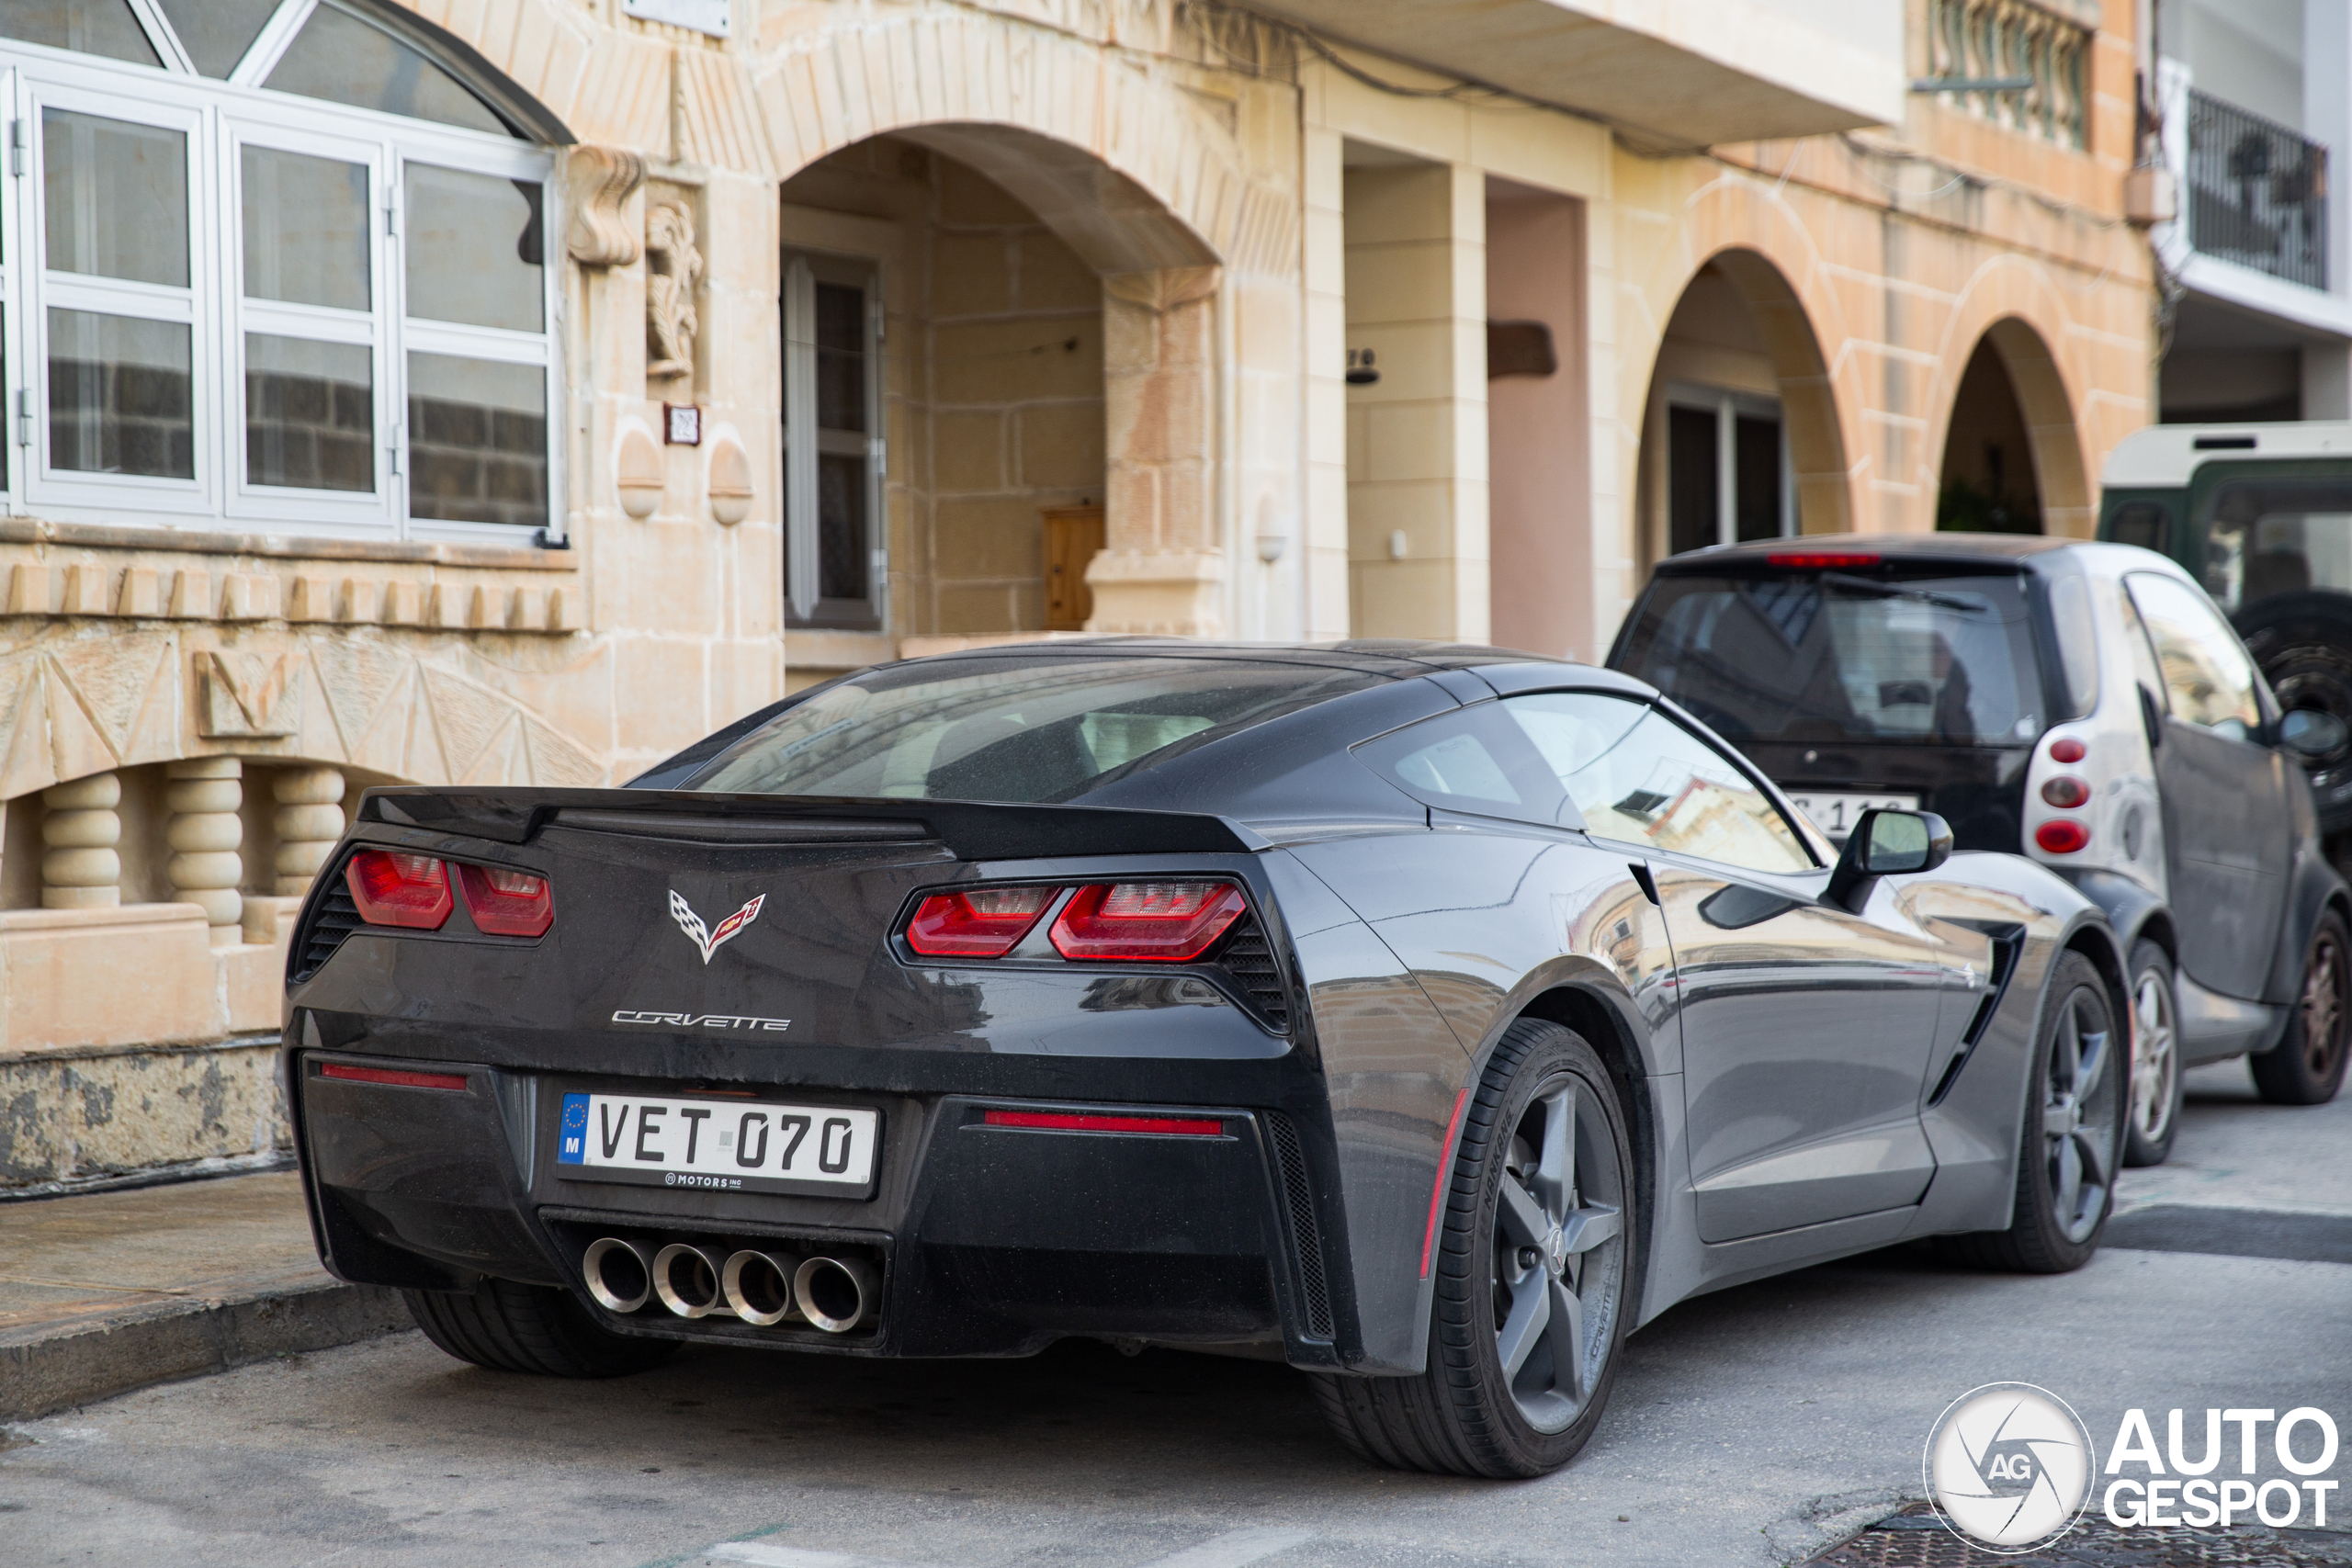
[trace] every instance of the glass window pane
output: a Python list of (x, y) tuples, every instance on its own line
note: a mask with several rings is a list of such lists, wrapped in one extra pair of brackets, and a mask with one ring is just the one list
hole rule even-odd
[(53, 308), (49, 312), (50, 466), (64, 470), (193, 479), (192, 349), (188, 325)]
[(407, 314), (421, 319), (528, 331), (540, 331), (544, 323), (541, 188), (537, 182), (507, 179), (413, 163), (405, 170)]
[(1735, 418), (1736, 500), (1736, 535), (1741, 542), (1777, 537), (1781, 532), (1781, 425), (1779, 420), (1744, 414)]
[(826, 430), (863, 433), (866, 430), (865, 363), (865, 297), (863, 288), (819, 282), (815, 289), (818, 425)]
[(245, 337), (246, 475), (251, 484), (368, 492), (375, 489), (372, 354), (366, 345), (323, 343), (250, 333)]
[(1574, 692), (1507, 698), (1503, 705), (1554, 769), (1592, 835), (1681, 853), (1749, 870), (1781, 873), (1811, 870), (1814, 861), (1777, 807), (1734, 761), (1656, 710), (1616, 697)]
[(158, 0), (164, 17), (198, 71), (208, 76), (225, 79), (241, 61), (262, 28), (277, 8), (281, 0)]
[(511, 134), (508, 127), (463, 85), (420, 51), (381, 29), (328, 4), (322, 3), (272, 70), (265, 85), (271, 89), (499, 134)]
[(42, 114), (47, 265), (54, 270), (179, 287), (190, 282), (187, 139), (180, 131), (48, 107)]
[(820, 598), (861, 601), (867, 596), (867, 465), (865, 457), (826, 453), (817, 457)]
[(162, 62), (124, 0), (0, 0), (0, 37), (158, 67)]
[(544, 526), (548, 521), (546, 373), (537, 367), (413, 352), (408, 355), (410, 513), (413, 518)]
[(244, 293), (248, 297), (366, 311), (370, 303), (368, 172), (365, 165), (249, 145), (241, 151)]
[(1718, 422), (1716, 411), (1671, 406), (1668, 409), (1668, 554), (1678, 554), (1718, 544), (1720, 515)]
[(2176, 580), (2149, 573), (2134, 573), (2125, 581), (2153, 643), (2170, 701), (2171, 716), (2237, 740), (2251, 739), (2260, 724), (2253, 664), (2235, 636), (2201, 595)]

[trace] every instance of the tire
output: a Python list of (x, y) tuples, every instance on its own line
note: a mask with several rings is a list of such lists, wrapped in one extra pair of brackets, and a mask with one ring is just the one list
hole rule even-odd
[(1410, 1377), (1312, 1376), (1320, 1405), (1337, 1438), (1359, 1457), (1387, 1467), (1503, 1479), (1541, 1476), (1570, 1461), (1599, 1426), (1619, 1366), (1640, 1234), (1631, 1145), (1621, 1103), (1607, 1068), (1585, 1040), (1556, 1023), (1522, 1019), (1507, 1029), (1468, 1103), (1433, 1257), (1435, 1296), (1426, 1371)]
[(2352, 1029), (2352, 938), (2341, 915), (2332, 908), (2324, 911), (2312, 934), (2298, 998), (2290, 1014), (2284, 1038), (2270, 1050), (2250, 1058), (2253, 1077), (2260, 1097), (2274, 1104), (2310, 1106), (2327, 1103), (2336, 1096), (2346, 1072), (2347, 1029)]
[(419, 1327), (434, 1344), (453, 1357), (492, 1371), (579, 1379), (600, 1379), (631, 1375), (657, 1365), (679, 1349), (679, 1341), (621, 1336), (605, 1329), (568, 1291), (486, 1278), (470, 1292), (405, 1290), (401, 1292)]
[[(2282, 710), (2307, 708), (2328, 712), (2352, 726), (2352, 595), (2322, 591), (2305, 591), (2268, 596), (2233, 617), (2246, 645), (2272, 686)], [(2334, 834), (2352, 827), (2352, 744), (2334, 754), (2304, 762), (2319, 811), (2322, 834)]]
[(2116, 1028), (2111, 998), (2097, 969), (2083, 954), (2068, 951), (2053, 964), (2046, 994), (2048, 1002), (2033, 1055), (2020, 1137), (2020, 1155), (2009, 1228), (1955, 1238), (1951, 1250), (1966, 1263), (2016, 1272), (2059, 1273), (2081, 1268), (2097, 1251), (2113, 1202), (2114, 1180), (2128, 1109), (2127, 1043)]
[(2133, 944), (2128, 988), (2132, 1008), (2131, 1101), (2126, 1119), (2123, 1166), (2142, 1168), (2161, 1164), (2168, 1157), (2177, 1129), (2185, 1089), (2179, 1047), (2177, 992), (2171, 963), (2162, 947), (2145, 939)]

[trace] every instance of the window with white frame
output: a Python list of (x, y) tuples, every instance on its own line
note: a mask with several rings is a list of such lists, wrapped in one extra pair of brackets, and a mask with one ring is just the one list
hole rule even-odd
[(1725, 389), (1673, 384), (1666, 393), (1668, 554), (1796, 533), (1796, 513), (1781, 406), (1775, 399)]
[(788, 255), (784, 276), (785, 374), (784, 400), (787, 600), (795, 625), (868, 629), (882, 625), (887, 561), (882, 518), (882, 485), (885, 467), (879, 344), (882, 318), (875, 270), (871, 263), (831, 256)]
[(230, 526), (356, 536), (523, 540), (560, 526), (552, 281), (544, 254), (551, 156), (492, 85), (471, 81), (374, 0), (0, 0), (0, 95), (9, 119), (9, 189), (0, 204), (0, 356), (12, 413), (0, 482), (13, 509), (59, 520)]

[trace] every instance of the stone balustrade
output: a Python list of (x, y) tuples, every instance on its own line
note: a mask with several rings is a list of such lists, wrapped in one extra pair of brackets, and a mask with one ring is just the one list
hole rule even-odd
[(346, 784), (340, 770), (322, 767), (281, 769), (273, 775), (270, 787), (276, 806), (271, 822), (278, 841), (274, 859), (276, 893), (284, 896), (299, 896), (306, 891), (345, 829), (342, 802)]
[(83, 909), (110, 908), (119, 903), (121, 824), (117, 809), (121, 800), (120, 781), (111, 771), (62, 784), (43, 791), (41, 903), (48, 909)]
[(243, 908), (242, 762), (236, 758), (202, 758), (166, 764), (167, 842), (173, 852), (165, 869), (175, 900), (203, 907), (215, 946), (234, 944), (241, 937)]

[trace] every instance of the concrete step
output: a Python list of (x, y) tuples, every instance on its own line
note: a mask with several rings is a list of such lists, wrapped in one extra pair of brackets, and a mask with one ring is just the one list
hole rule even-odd
[(396, 1292), (335, 1281), (318, 1265), (297, 1175), (283, 1173), (232, 1177), (160, 1187), (0, 1203), (0, 1419), (26, 1419), (110, 1397), (148, 1384), (209, 1373), (262, 1359), (350, 1343), (413, 1325)]

